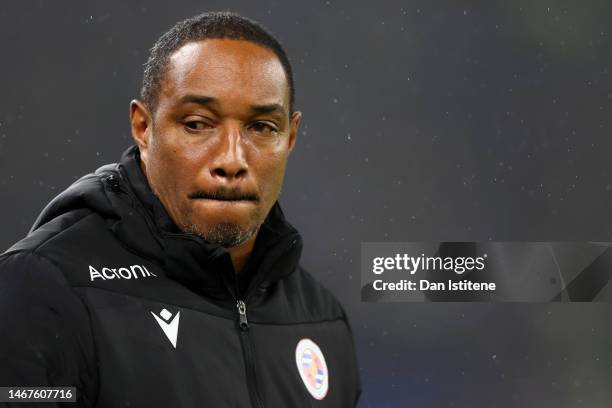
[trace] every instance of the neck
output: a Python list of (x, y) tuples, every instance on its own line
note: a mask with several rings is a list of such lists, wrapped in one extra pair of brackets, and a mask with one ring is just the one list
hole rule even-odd
[(257, 234), (255, 234), (246, 241), (240, 245), (233, 247), (227, 249), (230, 255), (234, 269), (236, 273), (240, 273), (246, 264), (250, 255), (253, 250)]

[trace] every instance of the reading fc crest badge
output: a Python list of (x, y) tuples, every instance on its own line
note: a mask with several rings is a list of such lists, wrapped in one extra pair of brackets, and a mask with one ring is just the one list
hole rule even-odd
[(305, 338), (298, 342), (295, 354), (297, 368), (303, 382), (307, 389), (314, 398), (321, 401), (326, 395), (328, 391), (328, 371), (325, 359), (321, 350), (312, 340)]

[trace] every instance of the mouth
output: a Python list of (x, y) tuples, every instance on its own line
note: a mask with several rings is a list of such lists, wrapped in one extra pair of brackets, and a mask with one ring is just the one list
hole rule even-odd
[(196, 198), (195, 200), (199, 201), (212, 202), (224, 204), (250, 204), (255, 203), (255, 200), (235, 199), (222, 199), (214, 198), (216, 199), (210, 198)]
[(216, 202), (230, 204), (255, 203), (260, 200), (256, 194), (240, 192), (241, 191), (233, 190), (220, 189), (218, 190), (209, 192), (203, 191), (197, 191), (188, 195), (190, 199), (211, 201)]

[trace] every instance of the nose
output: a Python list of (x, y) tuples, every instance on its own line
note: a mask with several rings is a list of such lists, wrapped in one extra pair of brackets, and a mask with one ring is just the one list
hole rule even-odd
[(223, 184), (227, 184), (234, 183), (245, 177), (247, 173), (248, 167), (246, 159), (246, 154), (241, 135), (241, 130), (239, 126), (227, 126), (219, 136), (218, 146), (210, 169), (212, 177)]

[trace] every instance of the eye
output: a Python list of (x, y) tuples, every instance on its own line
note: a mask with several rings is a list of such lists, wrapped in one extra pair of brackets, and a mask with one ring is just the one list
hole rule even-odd
[(184, 126), (189, 130), (203, 130), (211, 127), (209, 124), (203, 121), (199, 120), (190, 120), (185, 122), (184, 121)]
[(267, 122), (254, 122), (250, 127), (250, 129), (256, 132), (261, 133), (274, 133), (278, 131), (276, 127), (271, 124)]

